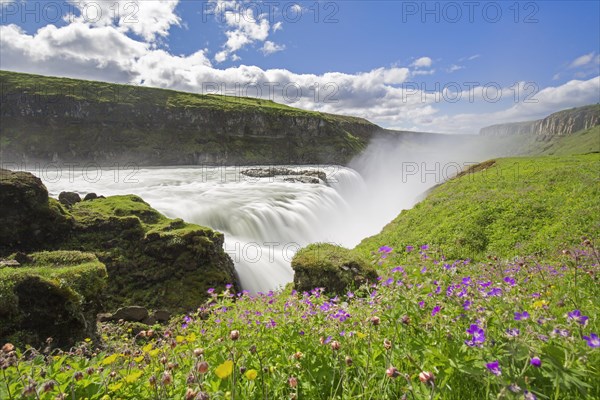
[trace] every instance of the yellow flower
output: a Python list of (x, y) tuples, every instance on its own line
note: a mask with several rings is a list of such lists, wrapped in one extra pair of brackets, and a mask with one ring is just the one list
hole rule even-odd
[(533, 307), (538, 309), (543, 307), (549, 304), (548, 303), (546, 300), (545, 300), (538, 300), (533, 303)]
[(257, 377), (258, 372), (254, 369), (249, 369), (251, 370), (246, 371), (245, 375), (248, 380), (255, 380)]
[(88, 343), (92, 342), (91, 341), (91, 338), (85, 338), (84, 341)]
[(231, 360), (227, 360), (222, 364), (217, 367), (215, 372), (217, 376), (221, 379), (224, 379), (231, 375), (233, 371), (233, 363)]

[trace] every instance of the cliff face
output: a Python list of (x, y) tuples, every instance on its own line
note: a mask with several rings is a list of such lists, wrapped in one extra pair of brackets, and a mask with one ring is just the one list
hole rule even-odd
[(582, 130), (588, 129), (600, 124), (600, 105), (592, 105), (583, 107), (560, 111), (540, 120), (501, 124), (485, 127), (480, 130), (480, 135), (491, 136), (530, 135), (534, 135), (541, 137), (566, 136)]
[(0, 113), (2, 134), (0, 144), (2, 161), (20, 163), (34, 161), (75, 162), (96, 162), (103, 165), (131, 162), (141, 165), (228, 164), (293, 163), (297, 164), (318, 163), (346, 163), (365, 146), (369, 138), (381, 128), (363, 119), (305, 111), (264, 100), (184, 93), (167, 90), (126, 86), (59, 78), (54, 78), (0, 71), (2, 94)]

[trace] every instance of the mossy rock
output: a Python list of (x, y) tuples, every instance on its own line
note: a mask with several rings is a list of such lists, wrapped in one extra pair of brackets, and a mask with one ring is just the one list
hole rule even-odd
[(27, 172), (15, 172), (0, 168), (0, 256), (5, 256), (15, 251), (30, 251), (50, 248), (61, 242), (69, 233), (72, 226), (72, 221), (68, 214), (56, 200), (49, 199), (47, 190), (39, 178)]
[(0, 268), (0, 343), (10, 341), (39, 346), (50, 336), (54, 339), (53, 344), (62, 347), (67, 347), (87, 337), (94, 338), (96, 334), (96, 315), (100, 308), (101, 294), (105, 287), (107, 274), (105, 267), (93, 254), (74, 251), (55, 251), (30, 254), (27, 258), (29, 262), (20, 266)]
[(195, 309), (206, 300), (208, 288), (221, 288), (230, 283), (239, 290), (232, 260), (223, 250), (224, 235), (208, 228), (165, 217), (136, 195), (123, 195), (74, 204), (71, 210), (75, 223), (74, 234), (65, 247), (95, 252), (108, 269), (109, 283), (106, 293), (105, 304), (110, 311), (127, 305), (140, 305), (151, 308), (165, 308), (172, 312), (183, 312)]
[(344, 294), (349, 290), (371, 281), (375, 281), (377, 277), (376, 271), (362, 255), (346, 248), (326, 243), (319, 243), (309, 245), (298, 252), (293, 259), (291, 264), (294, 271), (294, 285), (297, 291), (309, 291), (318, 287), (324, 288), (327, 293)]

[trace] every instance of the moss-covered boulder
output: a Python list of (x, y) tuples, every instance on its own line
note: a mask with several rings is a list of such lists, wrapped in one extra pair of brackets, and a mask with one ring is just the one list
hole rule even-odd
[(67, 347), (87, 337), (94, 338), (96, 334), (96, 315), (100, 308), (101, 294), (106, 285), (106, 269), (94, 254), (73, 251), (36, 252), (27, 257), (27, 263), (16, 266), (0, 267), (0, 344), (10, 341), (40, 346), (49, 336), (54, 339), (54, 346)]
[(108, 284), (103, 301), (104, 310), (113, 311), (123, 306), (138, 305), (155, 309), (165, 309), (171, 312), (181, 312), (195, 309), (208, 298), (207, 289), (211, 287), (218, 289), (232, 283), (235, 290), (239, 289), (233, 263), (223, 249), (224, 235), (208, 228), (186, 223), (180, 219), (168, 219), (137, 196), (131, 195), (97, 198), (81, 202), (74, 202), (66, 209), (54, 199), (48, 197), (48, 193), (41, 181), (30, 173), (0, 170), (0, 258), (13, 253), (56, 249), (89, 252), (95, 254), (101, 262), (105, 264), (108, 272)]
[(106, 300), (106, 307), (113, 310), (125, 305), (141, 305), (151, 308), (165, 308), (172, 312), (181, 312), (196, 309), (207, 297), (207, 290), (211, 287), (223, 287), (227, 284), (232, 284), (238, 289), (233, 262), (223, 249), (223, 235), (208, 228), (186, 223), (180, 219), (168, 219), (151, 207), (139, 197), (134, 195), (123, 195), (77, 203), (72, 206), (70, 212), (75, 221), (74, 232), (69, 242), (63, 245), (68, 248), (94, 252), (107, 267), (109, 278)]
[(50, 248), (61, 242), (69, 233), (72, 223), (68, 215), (57, 201), (49, 198), (47, 190), (39, 178), (27, 172), (14, 172), (0, 168), (0, 256), (8, 255), (15, 251), (27, 251)]
[(377, 273), (364, 256), (351, 250), (338, 246), (326, 243), (318, 243), (309, 245), (298, 252), (293, 259), (291, 264), (294, 271), (294, 286), (297, 291), (308, 291), (318, 287), (324, 288), (327, 293), (345, 294), (347, 290), (357, 287), (369, 281), (376, 281)]

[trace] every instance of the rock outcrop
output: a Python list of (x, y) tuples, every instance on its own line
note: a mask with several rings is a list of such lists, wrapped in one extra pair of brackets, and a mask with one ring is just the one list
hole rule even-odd
[(301, 249), (294, 257), (291, 264), (294, 271), (294, 288), (299, 291), (309, 291), (315, 288), (324, 288), (326, 292), (334, 294), (344, 294), (348, 291), (368, 282), (374, 282), (378, 276), (376, 271), (362, 255), (351, 250), (327, 243), (316, 243)]
[(35, 252), (28, 255), (28, 261), (15, 266), (0, 266), (1, 281), (0, 290), (0, 343), (10, 341), (29, 344), (36, 347), (41, 346), (50, 336), (53, 340), (52, 346), (68, 347), (83, 339), (96, 337), (96, 314), (100, 309), (101, 296), (106, 284), (106, 268), (93, 254), (74, 251)]
[(480, 135), (491, 136), (532, 135), (540, 137), (566, 136), (595, 126), (600, 125), (600, 105), (591, 105), (587, 106), (565, 110), (552, 114), (545, 118), (538, 120), (494, 125), (480, 129)]
[(72, 228), (73, 221), (70, 217), (56, 200), (49, 198), (47, 190), (40, 179), (26, 172), (15, 172), (0, 168), (0, 256), (5, 256), (17, 250), (26, 251), (53, 248), (59, 243), (64, 241)]
[(195, 309), (208, 297), (207, 288), (222, 288), (229, 283), (234, 285), (233, 291), (239, 289), (233, 263), (223, 248), (224, 239), (223, 235), (208, 228), (186, 223), (179, 219), (169, 219), (153, 209), (138, 196), (114, 196), (106, 198), (98, 197), (90, 201), (69, 202), (70, 206), (67, 210), (57, 201), (48, 197), (48, 193), (41, 181), (30, 173), (0, 170), (0, 258), (13, 254), (10, 260), (3, 263), (6, 267), (22, 268), (20, 266), (7, 264), (27, 262), (28, 256), (20, 253), (35, 251), (60, 249), (92, 253), (105, 265), (108, 272), (108, 285), (103, 294), (104, 309), (113, 310), (123, 306), (140, 305), (157, 309), (162, 308), (172, 312), (181, 312)]
[(259, 99), (185, 93), (168, 90), (48, 77), (0, 71), (0, 84), (2, 88), (2, 106), (0, 112), (2, 127), (1, 158), (4, 163), (31, 164), (37, 162), (76, 163), (82, 166), (91, 162), (103, 166), (126, 165), (186, 165), (209, 164), (249, 165), (264, 164), (344, 164), (364, 148), (370, 137), (382, 129), (363, 119), (306, 111)]

